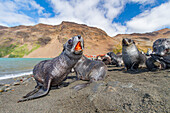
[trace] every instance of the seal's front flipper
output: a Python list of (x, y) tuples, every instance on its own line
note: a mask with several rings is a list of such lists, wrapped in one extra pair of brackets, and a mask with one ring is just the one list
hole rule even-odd
[(91, 82), (89, 82), (87, 83), (79, 84), (71, 88), (72, 89), (76, 89), (74, 90), (78, 91), (88, 86)]
[(139, 63), (135, 62), (134, 62), (131, 67), (131, 71), (136, 71), (138, 69)]
[[(46, 82), (46, 84), (44, 84), (44, 87), (42, 87), (38, 90), (39, 91), (30, 96), (26, 98), (19, 100), (18, 103), (21, 102), (22, 102), (34, 99), (39, 98), (48, 94), (50, 87), (51, 83), (51, 79), (47, 79)], [(31, 94), (33, 92), (32, 90)]]

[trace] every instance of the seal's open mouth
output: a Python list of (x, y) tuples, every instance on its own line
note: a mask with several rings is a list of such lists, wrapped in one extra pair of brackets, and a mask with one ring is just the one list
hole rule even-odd
[(75, 51), (81, 51), (82, 50), (81, 43), (80, 41), (79, 41), (76, 46), (75, 49)]

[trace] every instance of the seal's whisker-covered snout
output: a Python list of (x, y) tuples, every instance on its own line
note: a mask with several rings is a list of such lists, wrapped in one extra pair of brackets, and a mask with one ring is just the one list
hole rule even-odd
[(130, 42), (130, 40), (126, 38), (123, 38), (122, 43), (123, 46), (128, 46)]
[(78, 39), (81, 39), (81, 35), (78, 35)]

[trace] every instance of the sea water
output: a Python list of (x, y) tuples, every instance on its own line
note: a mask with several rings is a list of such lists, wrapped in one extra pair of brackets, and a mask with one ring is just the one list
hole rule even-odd
[(48, 58), (0, 58), (0, 80), (6, 79), (13, 78), (21, 76), (28, 75), (32, 74), (32, 71), (35, 65), (40, 62), (40, 61), (50, 59)]

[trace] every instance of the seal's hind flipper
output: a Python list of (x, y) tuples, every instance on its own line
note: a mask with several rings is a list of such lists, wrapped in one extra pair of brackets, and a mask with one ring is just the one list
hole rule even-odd
[[(18, 103), (21, 102), (22, 102), (34, 99), (39, 98), (48, 94), (50, 87), (51, 83), (51, 79), (47, 79), (46, 81), (46, 85), (45, 83), (43, 88), (42, 86), (40, 89), (39, 88), (37, 92), (30, 96), (29, 96), (26, 98), (19, 100)], [(30, 95), (32, 92), (34, 91), (30, 92)], [(27, 96), (27, 95), (26, 94), (26, 96)]]
[(19, 100), (18, 103), (21, 102), (22, 102), (34, 99), (39, 98), (48, 94), (49, 89), (43, 90), (43, 88), (41, 88), (41, 90), (40, 88), (36, 94), (35, 92), (35, 94), (23, 99)]
[(37, 87), (32, 91), (27, 94), (28, 95), (23, 96), (23, 98), (26, 98), (34, 94), (39, 91), (40, 87), (39, 85), (38, 87)]

